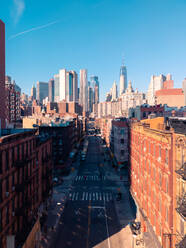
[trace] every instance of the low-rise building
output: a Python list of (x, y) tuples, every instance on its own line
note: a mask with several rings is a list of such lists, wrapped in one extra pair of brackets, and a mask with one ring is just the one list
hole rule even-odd
[(110, 143), (111, 150), (113, 153), (116, 159), (118, 164), (122, 166), (124, 165), (128, 165), (129, 151), (128, 147), (129, 143), (129, 136), (128, 123), (126, 118), (117, 118), (119, 119), (115, 119), (112, 121), (111, 140), (111, 145)]

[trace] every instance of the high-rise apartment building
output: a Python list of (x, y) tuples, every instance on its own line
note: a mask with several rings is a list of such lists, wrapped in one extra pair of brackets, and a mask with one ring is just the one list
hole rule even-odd
[(54, 75), (54, 100), (55, 102), (59, 102), (59, 74), (55, 74), (57, 75)]
[(6, 119), (5, 112), (5, 25), (0, 19), (0, 129), (5, 127), (5, 117)]
[(20, 100), (21, 90), (19, 86), (15, 84), (15, 81), (11, 81), (11, 77), (10, 76), (6, 76), (5, 79), (5, 83), (6, 103), (6, 114), (8, 122), (9, 123), (14, 123), (20, 120), (21, 119), (21, 115)]
[(66, 83), (65, 81), (66, 85), (65, 99), (68, 103), (69, 102), (73, 101), (73, 74), (70, 72), (66, 72)]
[(122, 65), (120, 69), (120, 95), (124, 93), (127, 87), (127, 71), (126, 66)]
[(36, 94), (37, 92), (36, 96), (37, 94), (37, 100), (40, 102), (38, 103), (42, 103), (45, 98), (48, 97), (48, 83), (46, 82), (42, 82), (38, 81), (37, 84), (37, 90)]
[(31, 89), (31, 96), (32, 100), (35, 100), (36, 98), (36, 89), (34, 84)]
[(99, 84), (98, 77), (96, 76), (91, 76), (90, 78), (93, 89), (93, 102), (94, 104), (98, 104), (99, 102)]
[(49, 102), (54, 102), (54, 79), (50, 79), (48, 85), (48, 92)]
[(85, 69), (81, 69), (80, 72), (80, 91), (79, 102), (80, 104), (83, 108), (83, 112), (87, 112), (88, 110), (88, 87), (87, 74), (87, 70)]

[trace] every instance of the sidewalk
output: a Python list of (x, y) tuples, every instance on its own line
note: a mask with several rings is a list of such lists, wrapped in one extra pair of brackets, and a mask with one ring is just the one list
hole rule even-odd
[(67, 176), (62, 179), (64, 180), (62, 184), (53, 188), (53, 192), (47, 212), (47, 218), (44, 224), (43, 225), (41, 232), (41, 237), (40, 248), (48, 248), (52, 242), (56, 233), (57, 227), (59, 223), (61, 215), (64, 209), (67, 197), (73, 180), (77, 173), (77, 171), (76, 171), (69, 173), (71, 174)]

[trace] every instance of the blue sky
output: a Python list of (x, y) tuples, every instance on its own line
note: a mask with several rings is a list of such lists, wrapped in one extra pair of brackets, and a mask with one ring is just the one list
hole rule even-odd
[[(186, 75), (186, 0), (10, 0), (6, 1), (0, 0), (0, 18), (6, 23), (6, 74), (12, 76), (21, 87), (23, 92), (30, 93), (30, 89), (33, 83), (37, 81), (48, 81), (60, 68), (73, 69), (78, 72), (82, 68), (88, 69), (88, 76), (95, 75), (99, 76), (101, 95), (101, 100), (105, 98), (105, 93), (109, 90), (115, 79), (119, 86), (119, 71), (122, 60), (122, 56), (124, 55), (128, 73), (128, 79), (132, 80), (133, 86), (141, 91), (146, 91), (152, 74), (164, 74), (171, 73), (175, 82), (175, 87), (181, 87), (182, 81)], [(38, 27), (43, 27), (15, 37), (14, 35)]]

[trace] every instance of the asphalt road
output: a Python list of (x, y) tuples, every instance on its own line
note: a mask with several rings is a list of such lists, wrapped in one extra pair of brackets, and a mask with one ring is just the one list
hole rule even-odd
[(101, 154), (99, 137), (94, 136), (89, 136), (88, 138), (89, 142), (86, 160), (80, 163), (77, 175), (74, 179), (63, 213), (60, 220), (55, 241), (52, 247), (61, 248), (68, 248), (72, 247), (77, 248), (88, 248), (92, 247), (107, 248), (117, 247), (111, 238), (114, 234), (117, 240), (117, 234), (120, 230), (120, 225), (116, 213), (115, 205), (116, 191), (113, 190), (114, 182), (109, 180), (106, 176), (104, 166), (100, 166), (101, 162), (103, 165), (103, 157)]

